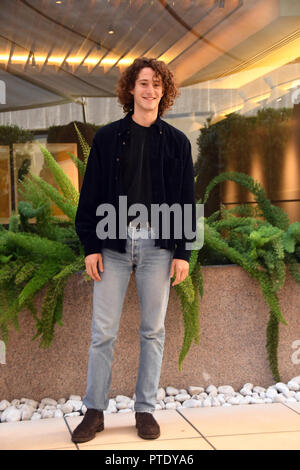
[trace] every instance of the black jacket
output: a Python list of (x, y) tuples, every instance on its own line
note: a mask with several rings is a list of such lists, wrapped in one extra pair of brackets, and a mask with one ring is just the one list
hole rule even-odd
[[(124, 194), (120, 177), (120, 162), (130, 138), (130, 117), (133, 113), (132, 111), (123, 118), (101, 127), (95, 134), (92, 145), (81, 190), (75, 221), (76, 231), (84, 248), (85, 256), (94, 253), (101, 253), (103, 248), (110, 248), (125, 253), (126, 239), (101, 239), (96, 236), (96, 225), (104, 216), (96, 216), (96, 208), (103, 203), (110, 203), (115, 207), (117, 216), (117, 236), (118, 232), (118, 218), (119, 196)], [(150, 126), (150, 160), (152, 187), (152, 203), (159, 204), (166, 203), (170, 206), (174, 203), (179, 203), (183, 210), (183, 204), (192, 204), (192, 226), (190, 230), (196, 233), (196, 208), (194, 194), (194, 173), (190, 142), (183, 132), (164, 121), (158, 116), (156, 121)], [(191, 250), (186, 250), (185, 243), (194, 241), (196, 237), (176, 239), (171, 235), (168, 240), (161, 237), (155, 239), (155, 246), (175, 251), (173, 257), (190, 261)]]

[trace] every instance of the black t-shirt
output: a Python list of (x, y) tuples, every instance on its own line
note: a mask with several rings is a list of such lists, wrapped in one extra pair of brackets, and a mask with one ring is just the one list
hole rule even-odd
[[(130, 143), (124, 156), (121, 161), (120, 166), (121, 177), (124, 194), (127, 195), (127, 206), (129, 210), (130, 204), (139, 203), (144, 204), (147, 208), (148, 212), (148, 216), (147, 220), (151, 223), (151, 210), (152, 194), (151, 175), (149, 144), (149, 127), (141, 126), (131, 119), (130, 126)], [(135, 216), (128, 216), (128, 222), (142, 215), (138, 210)]]

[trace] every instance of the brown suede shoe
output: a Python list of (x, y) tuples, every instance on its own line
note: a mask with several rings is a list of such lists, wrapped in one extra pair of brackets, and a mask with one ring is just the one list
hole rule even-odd
[(159, 437), (160, 435), (160, 427), (159, 425), (154, 418), (152, 414), (153, 413), (145, 412), (136, 412), (135, 415), (136, 422), (136, 426), (138, 430), (138, 436), (139, 436), (144, 439), (155, 439)]
[(72, 433), (72, 441), (77, 443), (81, 443), (86, 442), (95, 438), (97, 432), (104, 430), (104, 419), (103, 412), (95, 409), (87, 409), (83, 419), (81, 422)]

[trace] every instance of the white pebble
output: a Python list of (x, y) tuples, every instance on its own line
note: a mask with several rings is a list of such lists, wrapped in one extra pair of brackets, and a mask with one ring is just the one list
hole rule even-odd
[(30, 420), (31, 418), (31, 417), (35, 411), (35, 408), (26, 404), (25, 403), (22, 407), (21, 412), (21, 419), (22, 421), (26, 420)]
[(218, 399), (218, 400), (221, 406), (226, 401), (223, 394), (219, 394), (218, 396), (213, 399)]
[(299, 387), (300, 385), (300, 375), (295, 377), (294, 377), (290, 380), (297, 383), (298, 383)]
[(34, 420), (32, 421), (36, 420), (41, 419), (41, 414), (37, 412), (34, 412), (30, 419), (30, 420)]
[(47, 409), (43, 409), (41, 415), (42, 419), (44, 419), (53, 418), (54, 414), (54, 410)]
[(198, 400), (190, 399), (185, 399), (187, 400), (183, 401), (182, 406), (184, 408), (194, 408), (199, 406), (199, 402)]
[(175, 401), (175, 397), (173, 396), (169, 396), (165, 397), (163, 401), (165, 402), (163, 403), (168, 403), (173, 402)]
[(194, 394), (194, 395), (191, 396), (191, 398), (196, 400), (200, 400), (200, 399), (199, 395)]
[(284, 383), (280, 382), (277, 382), (275, 386), (278, 391), (282, 393), (288, 394), (289, 392), (289, 388)]
[(61, 410), (64, 414), (67, 414), (72, 412), (73, 411), (73, 407), (72, 404), (68, 403), (66, 403), (62, 405)]
[[(250, 395), (246, 395), (248, 396), (244, 396), (242, 399), (241, 405), (242, 404), (250, 404), (251, 402), (251, 400), (252, 396)], [(270, 398), (271, 402), (273, 401)]]
[(264, 401), (267, 405), (269, 403), (273, 403), (273, 400), (270, 398), (264, 398)]
[(11, 405), (4, 410), (1, 416), (1, 422), (13, 422), (20, 421), (21, 417), (21, 410), (17, 409), (15, 406)]
[(53, 410), (53, 412), (56, 408), (57, 410), (57, 406), (53, 405), (45, 405), (43, 409), (44, 410)]
[(250, 388), (246, 388), (244, 387), (240, 390), (240, 394), (246, 396), (252, 395), (252, 392)]
[(193, 386), (189, 386), (188, 389), (188, 393), (191, 395), (195, 395), (193, 394), (197, 395), (203, 392), (204, 392), (204, 388), (202, 387)]
[(206, 389), (205, 391), (209, 394), (214, 391), (215, 392), (217, 392), (217, 388), (213, 385), (209, 385)]
[(164, 389), (165, 388), (159, 388), (157, 392), (157, 395), (156, 399), (159, 403), (159, 401), (164, 399), (166, 395), (166, 393)]
[(117, 403), (120, 402), (127, 402), (125, 401), (129, 402), (131, 399), (127, 396), (121, 395), (117, 395), (115, 399), (115, 400)]
[(186, 400), (190, 399), (192, 397), (189, 394), (185, 393), (180, 393), (176, 395), (175, 398), (176, 401), (183, 402)]
[(165, 409), (176, 409), (176, 403), (174, 402), (170, 402), (165, 404)]
[(273, 400), (274, 403), (285, 403), (286, 399), (286, 397), (282, 394), (281, 393), (277, 395)]
[(16, 407), (20, 405), (20, 400), (18, 399), (14, 399), (13, 401), (12, 399), (11, 406), (15, 406)]
[(128, 408), (128, 407), (130, 400), (129, 401), (123, 402), (119, 401), (121, 402), (117, 402), (116, 406), (119, 410)]
[(253, 387), (253, 384), (251, 383), (247, 383), (243, 385), (243, 388), (248, 389), (252, 391)]
[(38, 401), (37, 401), (30, 399), (26, 399), (25, 404), (34, 408), (35, 410), (38, 406)]
[(275, 398), (278, 394), (277, 390), (273, 388), (269, 387), (266, 392), (266, 396), (267, 398), (271, 398), (272, 400), (275, 399)]
[(211, 401), (211, 405), (214, 406), (220, 406), (221, 404), (220, 400), (216, 397), (212, 397)]
[(254, 397), (252, 396), (249, 403), (252, 404), (262, 404), (264, 403), (264, 399), (256, 397)]
[(53, 399), (49, 398), (43, 398), (40, 403), (40, 405), (45, 405), (43, 406), (50, 405), (57, 406), (57, 401)]
[(266, 391), (266, 389), (264, 387), (256, 386), (253, 388), (253, 391), (260, 394), (261, 393), (267, 392)]
[(82, 401), (81, 398), (81, 396), (74, 395), (70, 395), (69, 398), (69, 400), (74, 401)]
[(210, 407), (211, 405), (211, 401), (210, 397), (207, 397), (207, 398), (203, 400), (202, 405), (204, 407)]
[(294, 391), (296, 392), (300, 390), (300, 386), (296, 381), (290, 380), (287, 384), (287, 385), (289, 389), (289, 390)]
[(227, 404), (228, 403), (232, 405), (238, 405), (242, 404), (242, 399), (239, 397), (231, 397), (227, 400)]
[(166, 389), (166, 391), (167, 395), (171, 396), (174, 395), (172, 396), (178, 395), (179, 391), (179, 390), (173, 387), (169, 386)]
[(120, 408), (119, 413), (125, 413), (132, 412), (132, 409), (128, 408), (123, 408), (125, 409), (121, 409)]
[(80, 411), (83, 403), (82, 403), (81, 399), (80, 401), (76, 400), (73, 400), (69, 399), (66, 403), (66, 405), (71, 405), (72, 407), (72, 411)]
[(298, 401), (294, 398), (294, 397), (290, 397), (286, 399), (285, 403), (294, 403)]
[(0, 411), (4, 411), (6, 408), (10, 406), (10, 403), (6, 400), (2, 400), (0, 403)]
[(61, 409), (56, 409), (54, 412), (54, 418), (62, 418), (63, 416), (63, 411), (62, 413)]
[(133, 409), (134, 407), (135, 400), (134, 402), (134, 400), (130, 400), (130, 402), (128, 404), (128, 408)]
[(229, 385), (225, 385), (223, 386), (219, 386), (218, 388), (218, 392), (220, 393), (234, 395), (235, 391), (234, 391), (233, 387), (232, 387)]

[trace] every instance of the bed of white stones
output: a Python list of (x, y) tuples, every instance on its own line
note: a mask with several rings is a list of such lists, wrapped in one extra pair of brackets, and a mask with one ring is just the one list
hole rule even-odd
[[(156, 410), (169, 409), (175, 409), (197, 407), (224, 406), (231, 406), (245, 404), (284, 403), (300, 403), (300, 376), (292, 378), (287, 384), (281, 382), (271, 385), (267, 388), (247, 383), (237, 393), (230, 385), (216, 386), (210, 385), (205, 388), (198, 386), (190, 386), (186, 389), (178, 389), (172, 386), (164, 388), (159, 388), (157, 395)], [(86, 411), (86, 407), (83, 403), (81, 397), (76, 395), (70, 395), (68, 399), (62, 398), (55, 400), (51, 398), (43, 398), (40, 402), (27, 398), (15, 399), (10, 402), (4, 399), (0, 403), (0, 413), (1, 423), (52, 418), (60, 418), (70, 416), (84, 415)], [(114, 398), (109, 399), (108, 409), (104, 410), (104, 414), (134, 412), (135, 393), (132, 398), (122, 395), (118, 395)]]

